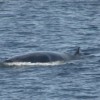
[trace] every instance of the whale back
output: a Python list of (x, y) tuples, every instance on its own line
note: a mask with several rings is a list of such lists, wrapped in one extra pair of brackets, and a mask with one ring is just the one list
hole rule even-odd
[(75, 53), (72, 55), (64, 53), (61, 54), (56, 52), (42, 52), (44, 51), (40, 52), (36, 52), (24, 55), (15, 57), (4, 61), (5, 62), (9, 63), (10, 62), (27, 62), (38, 63), (36, 62), (44, 63), (48, 62), (63, 61), (68, 61), (72, 60), (77, 59), (80, 57), (80, 48), (78, 47)]
[(21, 56), (18, 56), (7, 60), (4, 62), (32, 62), (34, 63), (39, 62), (43, 62), (41, 63), (45, 62), (43, 63), (48, 62), (59, 61), (63, 61), (64, 59), (65, 58), (61, 55), (57, 53), (51, 52), (35, 52), (33, 53)]

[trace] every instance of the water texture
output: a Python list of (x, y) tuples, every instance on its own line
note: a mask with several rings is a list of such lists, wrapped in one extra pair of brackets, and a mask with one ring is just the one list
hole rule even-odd
[(0, 62), (8, 58), (36, 51), (54, 51), (63, 52), (74, 53), (76, 47), (81, 47), (81, 52), (90, 55), (83, 58), (84, 59), (79, 59), (68, 63), (59, 65), (55, 64), (42, 66), (38, 65), (36, 66), (32, 65), (23, 66), (25, 65), (19, 66), (8, 66), (0, 65), (0, 100), (100, 100), (100, 0), (0, 0)]

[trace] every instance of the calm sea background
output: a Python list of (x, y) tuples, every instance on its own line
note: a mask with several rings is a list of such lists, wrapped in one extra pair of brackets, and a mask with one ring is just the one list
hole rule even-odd
[(82, 59), (70, 62), (66, 64), (55, 65), (51, 65), (39, 66), (41, 65), (33, 66), (8, 66), (0, 65), (0, 100), (100, 100), (100, 0), (0, 0), (0, 62), (6, 59), (14, 56), (32, 52), (37, 51), (53, 51), (73, 53), (77, 47), (81, 47), (81, 52), (89, 54), (89, 56), (86, 56)]

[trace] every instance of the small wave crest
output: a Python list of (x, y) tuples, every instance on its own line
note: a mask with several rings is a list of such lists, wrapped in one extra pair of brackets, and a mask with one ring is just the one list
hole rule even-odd
[(54, 62), (42, 63), (37, 63), (25, 62), (17, 62), (5, 63), (5, 65), (12, 66), (49, 66), (60, 65), (65, 64), (65, 62), (57, 61), (58, 62)]

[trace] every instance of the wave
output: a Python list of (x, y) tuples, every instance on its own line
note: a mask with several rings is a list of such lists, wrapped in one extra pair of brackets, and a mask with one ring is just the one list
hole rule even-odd
[(25, 62), (17, 62), (5, 63), (3, 64), (10, 66), (50, 66), (59, 65), (66, 64), (66, 62), (56, 61), (57, 62), (53, 62), (43, 63), (37, 63)]

